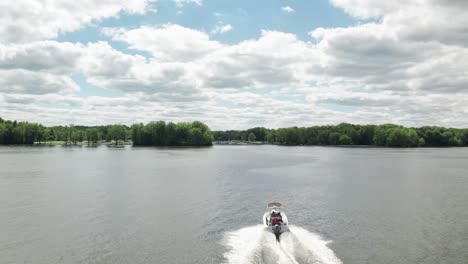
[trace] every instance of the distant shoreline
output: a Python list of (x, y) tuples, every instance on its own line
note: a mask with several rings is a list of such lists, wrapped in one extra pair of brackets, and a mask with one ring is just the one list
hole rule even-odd
[[(44, 142), (35, 142), (31, 145), (39, 145), (37, 146), (44, 145), (51, 145), (72, 146), (82, 146), (84, 145), (89, 146), (110, 145), (118, 146), (123, 145), (133, 145), (132, 141), (121, 141), (117, 144), (116, 145), (114, 141), (106, 141), (90, 142), (84, 141), (78, 142), (72, 143), (74, 142), (57, 141), (48, 141)], [(28, 145), (26, 144), (18, 144), (21, 145)]]
[(227, 141), (213, 141), (213, 145), (274, 145), (267, 142), (257, 141), (253, 141), (235, 140), (231, 140)]
[(345, 123), (337, 125), (330, 125), (307, 127), (294, 127), (273, 129), (269, 129), (262, 127), (257, 127), (246, 130), (212, 131), (214, 140), (226, 145), (247, 145), (251, 142), (267, 142), (274, 145), (340, 146), (362, 146), (395, 147), (399, 148), (414, 147), (457, 147), (468, 146), (468, 129), (449, 128), (428, 126), (422, 127), (405, 127), (393, 124), (373, 125), (357, 125)]
[(142, 145), (132, 145), (132, 143), (127, 142), (124, 144), (114, 145), (116, 144), (110, 142), (89, 144), (85, 143), (70, 144), (58, 143), (44, 143), (38, 144), (40, 143), (29, 144), (0, 144), (0, 147), (54, 147), (58, 146), (63, 147), (96, 147), (105, 146), (113, 148), (123, 148), (127, 146), (134, 148), (144, 148), (167, 149), (179, 149), (202, 148), (208, 148), (216, 146), (230, 146), (234, 147), (241, 146), (275, 146), (288, 148), (289, 147), (315, 147), (334, 148), (363, 149), (440, 149), (461, 148), (465, 148), (468, 146), (428, 146), (410, 147), (386, 146), (364, 145), (291, 145), (273, 144), (265, 142), (256, 143), (254, 142), (244, 142), (242, 143), (238, 142), (234, 143), (230, 142), (213, 142), (213, 145), (207, 146), (154, 146), (150, 145), (146, 146)]
[(0, 145), (25, 144), (36, 144), (65, 145), (92, 144), (108, 144), (124, 142), (129, 142), (135, 146), (158, 146), (162, 147), (173, 146), (209, 146), (213, 144), (220, 145), (263, 145), (304, 146), (389, 147), (401, 148), (414, 147), (459, 147), (468, 146), (468, 129), (436, 127), (431, 126), (419, 127), (405, 127), (393, 124), (373, 125), (357, 125), (346, 123), (342, 123), (338, 125), (330, 125), (307, 127), (295, 127), (272, 129), (257, 127), (245, 130), (211, 131), (207, 125), (199, 121), (174, 123), (161, 121), (151, 122), (147, 124), (137, 123), (131, 126), (121, 125), (112, 125), (88, 127), (84, 126), (60, 126), (46, 127), (36, 123), (20, 122), (0, 119)]
[(388, 146), (366, 145), (308, 145), (304, 144), (300, 145), (275, 144), (265, 142), (252, 142), (240, 140), (233, 140), (231, 141), (214, 141), (212, 145), (227, 146), (261, 146), (268, 145), (272, 146), (291, 147), (323, 147), (346, 148), (373, 148), (396, 149), (411, 149), (420, 148), (418, 149), (425, 148), (427, 149), (432, 148), (438, 148), (442, 149), (449, 148), (465, 148), (468, 146), (424, 146), (410, 147), (394, 146), (392, 147)]

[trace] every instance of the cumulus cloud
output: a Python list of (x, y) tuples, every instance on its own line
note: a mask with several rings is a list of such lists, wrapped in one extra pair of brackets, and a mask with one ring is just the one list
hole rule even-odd
[(56, 105), (76, 107), (82, 106), (86, 100), (82, 98), (75, 96), (56, 94), (33, 95), (29, 94), (4, 94), (2, 98), (3, 98), (5, 102), (13, 104), (18, 104), (22, 105), (27, 104), (41, 104), (45, 105), (49, 104), (52, 105)]
[[(462, 55), (466, 53), (454, 47), (447, 55), (447, 48), (439, 43), (400, 41), (397, 35), (386, 34), (381, 24), (370, 23), (353, 27), (332, 29), (317, 29), (309, 33), (320, 42), (316, 46), (300, 40), (293, 34), (271, 31), (263, 31), (260, 38), (245, 41), (232, 45), (225, 45), (210, 39), (206, 33), (176, 25), (165, 25), (157, 27), (142, 27), (134, 29), (106, 29), (105, 33), (111, 36), (115, 40), (127, 42), (131, 48), (151, 52), (155, 58), (147, 63), (142, 61), (131, 63), (134, 74), (129, 77), (122, 73), (117, 76), (124, 76), (129, 87), (139, 87), (138, 83), (156, 86), (164, 90), (174, 89), (205, 88), (238, 88), (274, 86), (302, 86), (312, 81), (351, 82), (368, 88), (399, 91), (432, 89), (431, 85), (423, 85), (421, 71), (430, 71), (430, 66), (443, 68), (451, 59), (440, 59), (449, 54)], [(440, 86), (447, 84), (446, 91), (463, 88), (464, 77), (452, 78), (457, 71), (453, 70), (447, 81), (441, 82), (437, 90), (444, 91)], [(152, 70), (152, 74), (143, 74), (149, 66)], [(438, 62), (427, 63), (435, 57), (439, 58)], [(133, 58), (120, 52), (118, 56)], [(463, 64), (463, 56), (458, 60), (458, 64)], [(436, 78), (440, 81), (444, 79), (442, 74)], [(94, 74), (100, 70), (90, 70)], [(118, 68), (119, 63), (112, 63)], [(438, 83), (431, 80), (432, 85)], [(108, 51), (113, 52), (109, 46)], [(94, 56), (100, 58), (104, 56)]]
[[(342, 122), (363, 123), (379, 123), (392, 122), (407, 125), (437, 125), (462, 126), (467, 123), (468, 77), (468, 15), (465, 1), (420, 0), (411, 2), (370, 0), (330, 0), (333, 4), (359, 19), (371, 19), (349, 27), (312, 29), (309, 33), (312, 41), (302, 40), (292, 33), (262, 30), (259, 37), (228, 44), (211, 39), (210, 34), (226, 32), (222, 24), (212, 32), (206, 32), (174, 24), (146, 25), (134, 28), (106, 28), (101, 31), (114, 42), (124, 43), (130, 49), (144, 52), (147, 56), (129, 54), (104, 41), (83, 44), (52, 41), (35, 41), (23, 43), (0, 42), (0, 103), (4, 117), (36, 120), (48, 122), (73, 123), (145, 122), (157, 119), (177, 121), (203, 120), (215, 129), (246, 128), (254, 126), (278, 127), (300, 125), (333, 124)], [(73, 95), (79, 88), (72, 78), (76, 74), (81, 75), (93, 86), (116, 91), (124, 95), (117, 97), (92, 96), (82, 97)], [(137, 8), (119, 6), (112, 15), (122, 12), (144, 12), (144, 5)], [(111, 15), (96, 15), (88, 20), (77, 20), (76, 28)], [(52, 30), (53, 34), (42, 34), (42, 38), (73, 29), (61, 26)], [(21, 42), (38, 38), (25, 38), (14, 42)], [(181, 6), (191, 1), (180, 1)], [(431, 119), (435, 112), (438, 120)]]
[(58, 73), (68, 73), (73, 71), (77, 67), (77, 63), (81, 56), (82, 52), (80, 45), (69, 43), (61, 43), (54, 41), (37, 41), (24, 44), (13, 45), (15, 44), (5, 45), (0, 43), (0, 69), (23, 69), (33, 71), (48, 71)]
[[(412, 4), (408, 2), (399, 1), (367, 0), (330, 0), (330, 2), (336, 6), (344, 9), (348, 13), (354, 16), (361, 18), (377, 18), (382, 16), (390, 12), (398, 11), (401, 7), (401, 4), (405, 4), (406, 8), (407, 4)], [(412, 2), (417, 2), (416, 0)]]
[(116, 16), (121, 12), (125, 12), (133, 14), (143, 14), (150, 0), (140, 0), (126, 1), (114, 0), (96, 1), (90, 0), (74, 1), (62, 0), (52, 1), (30, 0), (18, 0), (13, 3), (8, 1), (0, 1), (0, 42), (9, 43), (15, 43), (54, 38), (61, 33), (74, 31), (88, 24), (100, 21), (106, 18)]
[(192, 3), (197, 5), (200, 6), (203, 4), (203, 0), (174, 0), (177, 7), (182, 7), (187, 4), (192, 4)]
[(155, 58), (159, 60), (178, 61), (188, 61), (196, 59), (223, 46), (217, 41), (210, 40), (209, 35), (203, 32), (173, 24), (166, 24), (157, 27), (145, 26), (133, 29), (124, 29), (108, 28), (103, 30), (103, 34), (110, 36), (115, 41), (120, 41), (128, 43), (130, 48), (140, 50), (151, 52)]
[(319, 42), (318, 47), (325, 60), (324, 74), (331, 77), (335, 80), (355, 81), (368, 88), (404, 92), (415, 91), (437, 93), (467, 92), (466, 79), (467, 64), (463, 62), (467, 53), (466, 45), (468, 28), (466, 21), (468, 14), (467, 9), (460, 8), (461, 3), (454, 1), (425, 0), (409, 2), (397, 1), (333, 0), (334, 4), (355, 16), (365, 18), (376, 17), (380, 18), (382, 22), (366, 23), (352, 27), (325, 29), (321, 28), (311, 31), (310, 35)]
[(222, 34), (230, 31), (233, 30), (233, 26), (229, 24), (224, 24), (220, 23), (215, 26), (211, 32), (214, 34)]
[(440, 0), (427, 0), (407, 1), (399, 0), (393, 1), (375, 0), (330, 0), (334, 5), (343, 9), (350, 14), (359, 18), (377, 18), (381, 19), (382, 30), (387, 33), (397, 35), (401, 41), (421, 41), (432, 42), (437, 41), (446, 44), (459, 45), (466, 46), (468, 38), (468, 10), (466, 1), (462, 1), (452, 0), (448, 1)]
[(292, 13), (296, 11), (291, 7), (289, 6), (284, 6), (280, 8), (282, 9), (280, 10), (282, 10), (288, 13)]
[(296, 86), (308, 81), (310, 77), (304, 74), (304, 65), (314, 60), (315, 56), (314, 49), (308, 44), (297, 39), (296, 35), (275, 31), (263, 31), (260, 39), (243, 41), (235, 45), (228, 46), (218, 50), (201, 60), (203, 83), (205, 87), (224, 88), (258, 88), (267, 86), (271, 87), (284, 86)]
[(85, 49), (80, 69), (90, 83), (96, 86), (127, 93), (138, 93), (151, 94), (164, 92), (169, 93), (177, 93), (183, 96), (197, 91), (196, 79), (191, 78), (191, 74), (187, 68), (190, 66), (183, 63), (167, 62), (159, 62), (155, 60), (148, 61), (146, 58), (138, 55), (130, 55), (114, 50), (107, 42), (98, 42), (100, 43), (89, 44)]
[(110, 80), (116, 77), (126, 79), (132, 74), (132, 68), (136, 65), (144, 64), (146, 60), (144, 57), (136, 55), (129, 55), (113, 49), (107, 42), (99, 42), (95, 43), (89, 43), (86, 47), (82, 49), (80, 59), (79, 70), (83, 72), (87, 76), (106, 79)]
[(34, 72), (26, 70), (0, 70), (0, 92), (7, 93), (43, 94), (64, 92), (69, 91), (79, 91), (79, 86), (70, 79), (69, 77), (61, 75), (53, 75), (48, 73)]
[[(237, 89), (250, 87), (255, 88), (268, 86), (293, 85), (298, 85), (310, 79), (306, 74), (304, 65), (314, 60), (314, 48), (307, 43), (298, 40), (296, 35), (274, 31), (263, 31), (260, 38), (245, 41), (232, 45), (225, 45), (210, 39), (206, 33), (186, 28), (176, 25), (165, 25), (161, 27), (142, 27), (130, 30), (120, 29), (106, 29), (105, 34), (111, 35), (114, 40), (123, 41), (129, 44), (130, 48), (152, 52), (154, 58), (147, 63), (139, 62), (132, 63), (132, 69), (127, 70), (127, 75), (121, 73), (112, 78), (105, 77), (111, 81), (118, 80), (123, 76), (130, 89), (136, 89), (149, 90), (153, 92), (164, 90), (187, 90), (201, 88), (228, 88)], [(92, 76), (100, 70), (94, 70), (89, 71)], [(104, 56), (95, 56), (101, 61)], [(119, 56), (128, 56), (120, 52)], [(121, 87), (114, 83), (112, 87)], [(110, 47), (107, 47), (108, 52), (112, 52)], [(104, 62), (105, 67), (110, 64)]]

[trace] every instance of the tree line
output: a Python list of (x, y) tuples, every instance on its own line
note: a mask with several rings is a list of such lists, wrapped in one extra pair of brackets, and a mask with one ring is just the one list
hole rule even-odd
[(0, 144), (23, 144), (48, 143), (59, 142), (66, 145), (76, 144), (85, 142), (88, 144), (95, 144), (102, 141), (112, 142), (117, 145), (124, 141), (132, 140), (134, 145), (175, 146), (204, 146), (211, 145), (213, 140), (211, 132), (207, 126), (201, 122), (196, 121), (191, 123), (166, 123), (162, 121), (154, 122), (147, 124), (135, 124), (130, 127), (122, 125), (90, 126), (92, 127), (71, 125), (67, 126), (56, 126), (46, 127), (37, 123), (11, 121), (0, 118)]
[(361, 145), (395, 147), (428, 147), (432, 146), (436, 147), (449, 146), (468, 146), (468, 129), (461, 129), (430, 126), (415, 128), (409, 128), (392, 124), (376, 125), (356, 125), (344, 123), (334, 126), (292, 127), (288, 128), (270, 129), (260, 127), (239, 131), (234, 130), (226, 131), (214, 131), (213, 134), (215, 141), (228, 141), (232, 140), (259, 141), (267, 142), (271, 144), (286, 145)]
[(35, 123), (11, 121), (0, 118), (0, 144), (31, 144), (57, 141), (63, 144), (76, 144), (84, 142), (95, 144), (102, 141), (112, 142), (118, 144), (124, 141), (131, 141), (136, 146), (210, 146), (213, 140), (218, 141), (228, 141), (235, 140), (267, 142), (271, 144), (286, 145), (362, 145), (396, 147), (415, 147), (468, 146), (468, 129), (462, 129), (428, 126), (415, 128), (411, 127), (405, 127), (391, 124), (377, 125), (356, 125), (344, 123), (334, 126), (291, 127), (289, 128), (269, 129), (262, 127), (258, 127), (245, 130), (211, 131), (204, 123), (197, 121), (189, 123), (176, 123), (160, 121), (146, 124), (140, 123), (131, 126), (121, 125), (91, 126), (54, 126), (48, 127)]
[(212, 145), (213, 137), (211, 132), (207, 125), (201, 122), (197, 121), (190, 123), (166, 123), (162, 120), (157, 122), (151, 122), (145, 125), (143, 124), (135, 124), (131, 126), (131, 138), (134, 146), (142, 145), (163, 146), (207, 146)]

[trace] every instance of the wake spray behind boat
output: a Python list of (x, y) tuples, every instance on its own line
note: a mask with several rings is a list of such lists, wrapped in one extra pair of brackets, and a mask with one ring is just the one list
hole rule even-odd
[(284, 233), (289, 231), (288, 221), (286, 216), (284, 212), (282, 210), (283, 205), (281, 203), (277, 202), (271, 202), (273, 203), (268, 203), (267, 207), (268, 211), (264, 214), (263, 219), (264, 224), (268, 230), (275, 234), (276, 238), (279, 243), (280, 240), (280, 235)]

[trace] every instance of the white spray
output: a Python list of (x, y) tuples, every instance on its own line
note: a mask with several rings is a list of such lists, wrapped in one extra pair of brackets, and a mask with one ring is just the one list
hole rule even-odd
[(228, 264), (234, 264), (294, 264), (343, 264), (327, 245), (331, 241), (325, 241), (318, 235), (296, 226), (290, 226), (291, 232), (282, 233), (280, 242), (276, 241), (275, 235), (270, 232), (265, 230), (265, 226), (260, 225), (240, 229), (233, 232), (229, 232), (225, 234), (224, 242), (227, 249), (224, 256)]

